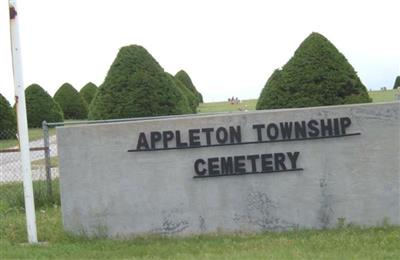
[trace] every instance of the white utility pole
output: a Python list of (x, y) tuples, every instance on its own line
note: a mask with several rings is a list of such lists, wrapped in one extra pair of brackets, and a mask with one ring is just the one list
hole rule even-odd
[(28, 241), (30, 243), (37, 243), (36, 221), (31, 170), (30, 157), (29, 142), (26, 111), (24, 86), (23, 81), (21, 54), (19, 35), (18, 20), (19, 20), (17, 11), (16, 0), (9, 0), (10, 22), (11, 49), (12, 53), (15, 99), (17, 114), (18, 131), (21, 157), (24, 192), (25, 206), (27, 227)]

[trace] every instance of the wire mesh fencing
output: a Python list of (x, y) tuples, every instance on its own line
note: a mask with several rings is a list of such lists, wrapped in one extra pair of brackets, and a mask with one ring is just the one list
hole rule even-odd
[[(17, 130), (4, 130), (0, 131), (0, 211), (12, 208), (24, 208), (23, 178), (20, 151), (16, 131)], [(50, 174), (50, 180), (46, 170), (46, 153), (50, 153), (49, 147), (44, 147), (44, 139), (38, 139), (30, 142), (30, 152), (31, 170), (35, 202), (35, 206), (39, 207), (45, 204), (57, 203), (57, 199), (53, 191), (55, 186)]]

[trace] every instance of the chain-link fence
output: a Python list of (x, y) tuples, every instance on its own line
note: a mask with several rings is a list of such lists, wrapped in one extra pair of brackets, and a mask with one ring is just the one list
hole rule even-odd
[[(24, 208), (23, 180), (21, 165), (21, 159), (16, 130), (0, 130), (0, 210), (12, 208)], [(43, 138), (39, 138), (36, 140), (30, 141), (30, 151), (31, 169), (35, 201), (35, 205), (38, 207), (45, 204), (56, 203), (58, 202), (58, 198), (54, 196), (53, 188), (54, 184), (46, 173), (46, 153), (50, 153), (49, 147), (45, 147)]]

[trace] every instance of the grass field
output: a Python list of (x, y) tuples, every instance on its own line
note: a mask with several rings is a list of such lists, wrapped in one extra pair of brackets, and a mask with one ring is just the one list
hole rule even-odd
[[(24, 205), (24, 200), (23, 187), (22, 182), (13, 182), (11, 183), (6, 183), (0, 184), (0, 220), (2, 220), (2, 216), (9, 211), (18, 210), (23, 209)], [(36, 208), (45, 208), (51, 206), (55, 203), (55, 204), (60, 205), (60, 200), (59, 183), (58, 179), (52, 180), (53, 197), (49, 198), (47, 195), (47, 185), (46, 181), (42, 180), (33, 181), (33, 185), (35, 204)]]
[(102, 238), (88, 239), (67, 234), (62, 230), (60, 210), (58, 207), (49, 207), (37, 211), (38, 236), (40, 241), (47, 241), (43, 245), (29, 246), (24, 244), (26, 235), (25, 228), (25, 216), (21, 210), (15, 209), (1, 215), (0, 230), (0, 255), (2, 259), (17, 258), (28, 258), (35, 259), (39, 258), (100, 259), (116, 259), (129, 258), (158, 259), (163, 258), (172, 259), (310, 259), (395, 259), (400, 257), (400, 227), (386, 226), (378, 228), (363, 229), (355, 227), (338, 228), (331, 230), (306, 230), (276, 233), (246, 234), (214, 234), (181, 238), (154, 236), (139, 237), (122, 241), (108, 240)]
[[(225, 112), (233, 112), (247, 110), (252, 111), (250, 110), (255, 110), (256, 105), (257, 101), (255, 98), (250, 100), (244, 100), (240, 102), (242, 103), (236, 104), (231, 104), (227, 101), (217, 102), (201, 103), (198, 109), (198, 112), (202, 113)], [(368, 92), (374, 103), (377, 102), (387, 102), (396, 100), (396, 95), (395, 97), (396, 91), (394, 90), (388, 90), (386, 91), (372, 91)]]
[(374, 103), (377, 102), (382, 102), (395, 101), (396, 99), (396, 91), (399, 95), (400, 93), (400, 91), (395, 90), (391, 89), (393, 90), (379, 91), (370, 91), (368, 92), (370, 97), (372, 98)]
[(256, 105), (257, 101), (256, 99), (251, 99), (253, 100), (244, 100), (242, 101), (238, 104), (230, 104), (228, 101), (216, 102), (203, 103), (199, 105), (198, 112), (203, 113), (224, 112), (231, 112), (247, 110), (255, 110)]

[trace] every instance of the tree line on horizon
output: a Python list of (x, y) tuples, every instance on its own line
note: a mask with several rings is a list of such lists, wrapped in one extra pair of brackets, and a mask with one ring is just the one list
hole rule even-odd
[[(41, 127), (43, 119), (49, 122), (59, 122), (65, 119), (83, 119), (96, 120), (184, 114), (196, 113), (198, 105), (203, 102), (203, 96), (195, 87), (189, 75), (183, 70), (178, 71), (174, 76), (165, 71), (155, 59), (144, 47), (137, 45), (130, 45), (121, 48), (111, 66), (103, 83), (98, 87), (89, 81), (79, 92), (69, 83), (64, 83), (52, 97), (41, 87), (37, 84), (30, 85), (25, 91), (28, 122), (28, 127)], [(281, 68), (276, 70), (271, 74), (261, 92), (256, 105), (256, 110), (267, 109), (290, 108), (347, 104), (372, 102), (365, 87), (354, 69), (344, 56), (329, 40), (319, 33), (311, 33), (299, 46), (290, 60)], [(0, 94), (0, 107), (2, 112), (0, 116), (0, 129), (16, 129), (14, 111), (6, 99)], [(396, 77), (393, 89), (400, 87), (400, 76)]]

